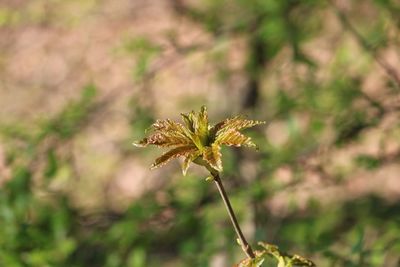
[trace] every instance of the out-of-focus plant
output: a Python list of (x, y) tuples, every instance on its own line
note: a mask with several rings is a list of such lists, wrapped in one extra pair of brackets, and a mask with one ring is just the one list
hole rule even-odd
[(255, 258), (253, 259), (249, 258), (245, 259), (238, 264), (237, 267), (256, 267), (261, 266), (264, 262), (266, 256), (270, 256), (279, 262), (278, 263), (277, 267), (282, 267), (305, 266), (316, 266), (313, 262), (303, 257), (296, 254), (291, 255), (287, 253), (280, 250), (277, 246), (263, 242), (258, 242), (259, 246), (263, 249), (255, 251)]
[(313, 262), (297, 255), (290, 255), (279, 250), (277, 246), (271, 245), (261, 242), (259, 243), (263, 250), (259, 251), (254, 251), (244, 236), (240, 227), (233, 209), (220, 177), (220, 173), (223, 168), (222, 164), (221, 145), (234, 146), (238, 147), (243, 146), (257, 148), (250, 138), (239, 132), (241, 130), (265, 123), (263, 121), (249, 120), (241, 116), (238, 116), (221, 121), (212, 126), (209, 123), (207, 111), (204, 105), (198, 113), (193, 111), (187, 114), (181, 113), (184, 124), (182, 124), (168, 119), (164, 120), (157, 120), (150, 128), (151, 131), (149, 136), (133, 144), (140, 147), (145, 147), (149, 145), (154, 145), (160, 147), (168, 147), (173, 148), (156, 159), (151, 168), (156, 168), (164, 165), (172, 159), (180, 157), (185, 157), (182, 167), (183, 174), (186, 175), (188, 168), (192, 162), (204, 167), (209, 171), (211, 176), (206, 179), (214, 181), (222, 198), (238, 238), (237, 240), (243, 250), (248, 257), (237, 266), (246, 267), (261, 266), (264, 261), (265, 256), (273, 256), (278, 262), (278, 267), (306, 266), (315, 266)]
[[(8, 165), (10, 169), (10, 177), (0, 188), (0, 266), (18, 267), (27, 266), (66, 266), (69, 259), (73, 257), (74, 251), (79, 249), (79, 241), (74, 233), (73, 226), (76, 222), (76, 210), (71, 204), (65, 193), (61, 191), (50, 191), (49, 184), (62, 172), (68, 173), (70, 171), (68, 154), (67, 150), (59, 153), (63, 146), (82, 130), (95, 106), (96, 86), (88, 85), (83, 90), (79, 99), (70, 102), (57, 114), (39, 123), (38, 129), (30, 130), (12, 125), (0, 125), (0, 137), (6, 141), (7, 147)], [(35, 182), (35, 176), (45, 178)], [(41, 191), (43, 195), (38, 195), (36, 191)]]

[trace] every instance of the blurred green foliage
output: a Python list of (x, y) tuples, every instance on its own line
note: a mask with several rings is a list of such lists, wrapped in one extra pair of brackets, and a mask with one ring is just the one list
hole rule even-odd
[[(243, 95), (243, 109), (259, 118), (281, 126), (280, 131), (289, 134), (283, 145), (266, 139), (264, 132), (248, 133), (260, 147), (259, 155), (223, 150), (225, 182), (240, 220), (245, 223), (253, 222), (254, 234), (249, 240), (262, 240), (279, 245), (282, 250), (309, 256), (320, 266), (367, 267), (400, 266), (400, 205), (396, 199), (391, 201), (375, 195), (348, 196), (343, 200), (324, 203), (325, 195), (318, 195), (304, 204), (288, 193), (289, 206), (280, 214), (270, 212), (267, 203), (280, 192), (287, 191), (307, 178), (308, 167), (301, 161), (314, 153), (321, 147), (335, 151), (363, 141), (362, 134), (371, 129), (377, 129), (384, 118), (394, 108), (384, 106), (384, 100), (371, 98), (363, 92), (362, 87), (379, 51), (399, 41), (389, 33), (388, 27), (398, 33), (400, 26), (400, 4), (394, 0), (354, 1), (349, 15), (367, 44), (359, 44), (361, 52), (341, 39), (352, 35), (344, 23), (342, 29), (332, 41), (335, 45), (329, 69), (322, 73), (317, 62), (307, 51), (307, 42), (324, 34), (323, 24), (328, 12), (335, 15), (334, 9), (327, 1), (317, 0), (270, 0), (244, 1), (213, 0), (201, 2), (200, 7), (188, 7), (177, 5), (177, 10), (207, 30), (215, 39), (216, 46), (223, 40), (244, 36), (247, 47), (244, 74), (249, 84), (248, 95)], [(230, 267), (242, 258), (223, 206), (211, 183), (206, 182), (200, 174), (190, 174), (183, 179), (178, 171), (174, 174), (165, 172), (174, 178), (162, 190), (148, 192), (138, 200), (132, 202), (125, 211), (116, 211), (108, 207), (89, 213), (74, 203), (68, 190), (54, 191), (50, 185), (60, 174), (75, 179), (72, 169), (73, 163), (67, 152), (72, 141), (84, 132), (102, 108), (95, 85), (87, 85), (77, 98), (66, 104), (60, 111), (30, 125), (0, 123), (0, 137), (5, 150), (5, 162), (11, 177), (0, 186), (0, 266), (13, 267), (96, 267), (209, 266), (222, 251)], [(319, 166), (312, 171), (320, 172), (327, 186), (339, 186), (350, 178), (350, 174), (361, 169), (368, 173), (398, 161), (399, 156), (373, 155), (356, 151), (346, 167)], [(151, 62), (162, 53), (162, 47), (143, 37), (125, 39), (123, 48), (127, 56), (137, 60), (132, 72), (135, 82), (151, 77)], [(145, 102), (139, 97), (130, 100), (128, 119), (130, 131), (126, 139), (131, 142), (138, 138), (154, 119), (156, 113), (151, 101)], [(285, 49), (290, 51), (292, 68), (285, 68), (283, 76), (294, 84), (283, 89), (280, 83), (264, 83), (272, 76), (280, 76), (270, 66)], [(0, 7), (0, 27), (11, 27), (22, 19), (19, 12)], [(225, 63), (225, 54), (218, 50), (215, 56), (220, 82), (225, 82), (231, 74)], [(243, 179), (243, 161), (250, 159), (257, 166), (254, 180)], [(290, 168), (294, 178), (287, 184), (274, 178), (276, 171), (283, 167)], [(385, 76), (384, 99), (397, 98), (396, 84)], [(144, 156), (126, 144), (122, 150), (124, 156)], [(370, 16), (358, 15), (358, 7), (367, 5), (372, 12)], [(399, 122), (384, 133), (393, 133), (398, 138)], [(302, 126), (299, 114), (307, 117), (307, 127)], [(334, 170), (327, 174), (322, 172), (330, 168)]]
[(130, 55), (136, 56), (137, 61), (133, 70), (133, 78), (139, 81), (148, 74), (151, 61), (155, 57), (161, 52), (161, 48), (153, 43), (149, 40), (144, 37), (137, 37), (133, 38), (128, 38), (124, 43), (123, 49)]

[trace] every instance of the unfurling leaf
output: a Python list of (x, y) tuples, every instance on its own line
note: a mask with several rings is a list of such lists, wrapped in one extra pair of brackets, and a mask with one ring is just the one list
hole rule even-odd
[(208, 130), (208, 116), (207, 111), (205, 106), (203, 106), (200, 112), (196, 113), (193, 111), (189, 113), (185, 114), (181, 114), (183, 121), (184, 121), (189, 133), (188, 134), (196, 146), (200, 149), (201, 149), (208, 144), (208, 135), (209, 137)]
[(187, 145), (192, 144), (192, 140), (187, 134), (183, 125), (179, 123), (174, 122), (170, 120), (157, 120), (149, 129), (153, 131), (149, 136), (134, 144), (135, 145), (140, 147), (144, 147), (148, 145), (155, 145), (161, 147), (166, 147)]
[(278, 266), (276, 267), (291, 267), (293, 266), (288, 266), (286, 265), (284, 257), (280, 256), (278, 258)]
[(294, 254), (291, 259), (291, 262), (293, 266), (300, 266), (315, 267), (315, 264), (311, 261), (303, 257), (296, 254)]
[(237, 117), (227, 119), (215, 125), (212, 130), (214, 131), (216, 135), (218, 135), (224, 132), (224, 131), (235, 130), (237, 131), (255, 126), (260, 124), (264, 124), (265, 122), (264, 121), (248, 120), (246, 119), (242, 116), (235, 116)]
[(222, 156), (220, 150), (220, 146), (217, 144), (212, 144), (212, 146), (210, 147), (206, 147), (203, 154), (204, 160), (206, 160), (211, 167), (218, 171), (222, 171)]
[(195, 151), (187, 155), (183, 163), (182, 168), (182, 172), (185, 177), (187, 172), (187, 171), (190, 166), (191, 161), (192, 162), (202, 154), (198, 151)]
[(215, 143), (228, 145), (229, 146), (234, 146), (238, 147), (243, 146), (252, 147), (256, 147), (256, 145), (252, 142), (250, 137), (247, 137), (235, 130), (230, 129), (232, 130), (226, 131), (225, 131), (216, 137)]
[(196, 151), (196, 147), (193, 146), (193, 145), (189, 145), (187, 146), (183, 146), (175, 148), (165, 153), (161, 156), (155, 160), (156, 161), (152, 164), (151, 169), (153, 169), (162, 166), (172, 159), (175, 158), (182, 156), (185, 156), (192, 153)]
[(200, 138), (202, 142), (202, 144), (207, 145), (208, 143), (208, 129), (209, 125), (208, 120), (208, 114), (205, 106), (204, 105), (201, 109), (201, 110), (198, 115), (198, 127), (196, 130), (195, 134), (197, 134)]
[(264, 255), (256, 251), (256, 254), (254, 259), (247, 258), (243, 260), (237, 265), (234, 266), (236, 267), (260, 267), (264, 261), (265, 260)]
[(195, 133), (196, 129), (198, 124), (197, 117), (194, 112), (193, 110), (192, 112), (185, 114), (186, 113), (181, 113), (182, 119), (184, 122), (187, 128), (193, 133)]
[(182, 136), (173, 132), (156, 132), (154, 133), (148, 137), (143, 139), (137, 143), (133, 144), (139, 147), (144, 147), (148, 145), (155, 145), (161, 147), (168, 147), (175, 146), (188, 145), (192, 143), (190, 139), (184, 136)]
[(173, 121), (169, 119), (165, 119), (167, 120), (156, 120), (156, 122), (152, 124), (150, 128), (148, 129), (150, 130), (152, 129), (158, 131), (167, 131), (165, 132), (171, 131), (178, 132), (184, 134), (184, 126), (181, 124)]
[(260, 252), (268, 255), (273, 256), (277, 261), (278, 259), (278, 267), (290, 267), (294, 266), (303, 267), (315, 267), (315, 264), (311, 261), (305, 258), (295, 254), (289, 254), (280, 250), (277, 246), (262, 242), (257, 243), (262, 247), (265, 248)]
[(283, 252), (276, 246), (274, 245), (262, 242), (257, 243), (264, 249), (255, 251), (255, 258), (253, 259), (247, 258), (241, 261), (236, 267), (257, 267), (262, 266), (264, 259), (268, 256), (272, 256), (277, 262), (277, 267), (315, 267), (315, 264), (311, 261), (305, 258), (295, 254), (293, 255)]

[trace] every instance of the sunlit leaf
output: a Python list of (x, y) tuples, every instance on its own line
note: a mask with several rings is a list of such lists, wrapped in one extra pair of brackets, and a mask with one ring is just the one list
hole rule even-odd
[(315, 264), (311, 261), (305, 258), (295, 254), (293, 255), (281, 251), (277, 246), (262, 242), (257, 243), (264, 249), (255, 251), (255, 258), (253, 259), (248, 258), (243, 260), (236, 266), (239, 267), (257, 267), (261, 266), (264, 261), (266, 257), (271, 256), (277, 261), (277, 267), (315, 267)]
[(214, 181), (214, 177), (211, 175), (209, 176), (207, 176), (205, 180), (208, 181)]
[(288, 267), (290, 266), (287, 266), (285, 261), (284, 257), (280, 256), (278, 258), (278, 263), (277, 267)]
[(212, 146), (210, 147), (206, 147), (206, 148), (203, 155), (205, 160), (209, 163), (211, 167), (218, 171), (222, 171), (222, 156), (220, 150), (221, 149), (219, 145), (217, 144), (212, 144)]
[(198, 123), (197, 118), (197, 116), (195, 116), (195, 112), (193, 110), (192, 112), (185, 114), (186, 113), (181, 113), (182, 119), (184, 122), (187, 128), (193, 133), (195, 133)]
[(190, 165), (193, 161), (194, 160), (202, 154), (198, 151), (195, 151), (187, 155), (183, 163), (182, 168), (182, 172), (185, 177), (187, 172), (187, 171), (190, 166)]
[(291, 258), (291, 262), (293, 266), (305, 266), (312, 267), (316, 265), (311, 261), (301, 256), (294, 254)]
[(182, 124), (168, 120), (158, 120), (153, 124), (152, 124), (150, 128), (153, 132), (147, 137), (138, 142), (133, 144), (140, 147), (144, 147), (151, 144), (162, 147), (169, 147), (174, 146), (187, 145), (192, 143), (191, 139), (187, 132), (186, 128)]
[(247, 258), (241, 261), (236, 267), (258, 267), (262, 266), (263, 262), (265, 261), (264, 254), (262, 253), (256, 252), (255, 258), (253, 259)]
[(201, 110), (198, 115), (198, 125), (195, 133), (199, 136), (202, 142), (202, 143), (206, 145), (208, 141), (208, 117), (207, 110), (205, 106), (202, 106)]
[(140, 147), (144, 147), (151, 144), (151, 145), (155, 145), (161, 147), (167, 147), (185, 145), (192, 144), (192, 140), (184, 135), (178, 132), (170, 131), (157, 131), (150, 135), (149, 137), (145, 138), (138, 142), (134, 143), (134, 145)]
[(208, 122), (208, 116), (207, 111), (205, 106), (202, 106), (201, 110), (197, 113), (193, 111), (187, 114), (183, 113), (181, 114), (182, 118), (183, 122), (184, 121), (187, 128), (190, 132), (189, 135), (192, 140), (200, 150), (201, 149), (208, 144), (208, 127), (209, 129)]
[(168, 119), (164, 120), (158, 120), (149, 128), (151, 128), (157, 131), (164, 131), (168, 132), (172, 131), (178, 134), (178, 133), (184, 135), (185, 137), (185, 126), (180, 123), (172, 121)]
[(260, 124), (264, 124), (266, 122), (261, 121), (251, 120), (246, 119), (242, 116), (235, 116), (237, 117), (227, 119), (215, 125), (212, 129), (212, 130), (215, 134), (217, 136), (221, 134), (225, 131), (233, 130), (237, 130), (237, 131), (255, 126)]
[(163, 154), (163, 155), (156, 159), (151, 168), (152, 169), (165, 165), (166, 163), (172, 159), (182, 156), (185, 156), (190, 154), (196, 151), (196, 147), (192, 145), (187, 145), (189, 146), (183, 146), (175, 148)]
[(273, 245), (263, 242), (259, 242), (258, 244), (265, 249), (261, 252), (272, 256), (279, 261), (278, 267), (293, 267), (291, 266), (315, 267), (315, 264), (311, 261), (303, 257), (296, 254), (289, 254), (280, 250), (277, 246)]
[(240, 147), (238, 146), (256, 147), (256, 145), (252, 142), (250, 137), (245, 136), (237, 131), (235, 130), (228, 130), (230, 131), (225, 131), (218, 135), (215, 141), (215, 143), (228, 145), (229, 146), (233, 146)]

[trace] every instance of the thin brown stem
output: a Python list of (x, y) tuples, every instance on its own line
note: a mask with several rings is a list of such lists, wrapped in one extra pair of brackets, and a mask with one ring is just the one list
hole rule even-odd
[(230, 202), (223, 185), (219, 175), (219, 173), (215, 173), (213, 172), (212, 174), (214, 178), (214, 181), (223, 200), (225, 206), (229, 215), (231, 221), (234, 227), (236, 233), (240, 241), (241, 246), (243, 251), (244, 251), (249, 258), (255, 258), (254, 252), (253, 251), (251, 247), (248, 243), (243, 234), (239, 225), (236, 217)]

